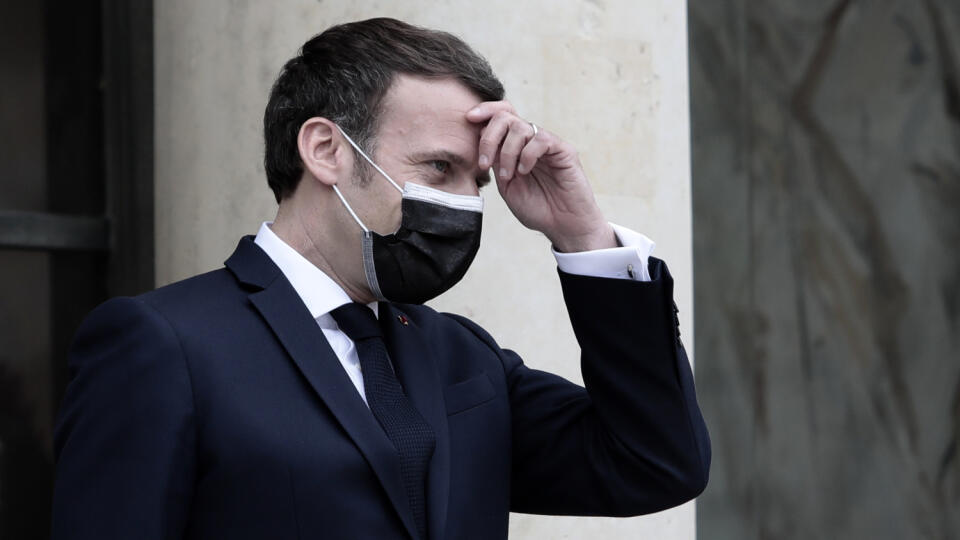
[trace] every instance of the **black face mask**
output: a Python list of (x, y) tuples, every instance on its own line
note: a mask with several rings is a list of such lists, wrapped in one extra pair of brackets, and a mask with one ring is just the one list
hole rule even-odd
[(334, 190), (363, 231), (362, 242), (363, 264), (370, 292), (380, 300), (418, 304), (428, 301), (449, 289), (463, 277), (475, 257), (480, 245), (483, 203), (481, 197), (453, 194), (407, 181), (402, 189), (378, 166), (341, 130), (342, 134), (359, 153), (402, 194), (400, 226), (396, 232), (384, 236), (369, 230), (359, 219), (335, 185)]

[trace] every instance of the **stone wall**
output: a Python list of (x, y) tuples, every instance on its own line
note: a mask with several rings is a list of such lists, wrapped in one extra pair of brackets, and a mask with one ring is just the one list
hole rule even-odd
[(713, 438), (714, 458), (711, 483), (701, 502), (698, 520), (702, 539), (943, 539), (960, 537), (960, 108), (960, 3), (953, 0), (800, 1), (772, 0), (764, 2), (695, 0), (689, 6), (693, 148), (696, 330), (699, 393)]

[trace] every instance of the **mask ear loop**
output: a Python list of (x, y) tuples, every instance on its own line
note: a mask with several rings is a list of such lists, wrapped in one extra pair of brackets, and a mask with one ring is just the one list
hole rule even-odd
[[(377, 165), (372, 160), (345, 132), (340, 126), (335, 124), (338, 130), (353, 148), (403, 195), (403, 190), (390, 176)], [(369, 233), (369, 229), (364, 225), (340, 191), (336, 185), (333, 185), (333, 189), (344, 205), (352, 217), (363, 230), (365, 233)]]
[(404, 192), (402, 188), (382, 169), (351, 139), (351, 137), (345, 133), (337, 124), (337, 128), (344, 137), (359, 154), (371, 165), (402, 194)]
[(364, 233), (369, 233), (369, 229), (364, 225), (352, 208), (346, 200), (336, 185), (332, 185), (333, 188), (336, 194), (340, 199), (350, 214), (360, 227), (363, 229)]

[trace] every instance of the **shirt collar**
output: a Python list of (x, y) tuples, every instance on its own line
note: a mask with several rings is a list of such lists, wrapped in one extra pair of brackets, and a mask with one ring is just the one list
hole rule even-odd
[[(274, 233), (271, 228), (272, 222), (263, 222), (254, 241), (271, 259), (279, 268), (308, 309), (312, 317), (320, 322), (322, 326), (327, 327), (324, 323), (332, 323), (332, 328), (336, 326), (328, 312), (352, 301), (348, 294), (332, 279)], [(367, 305), (377, 314), (376, 301)]]

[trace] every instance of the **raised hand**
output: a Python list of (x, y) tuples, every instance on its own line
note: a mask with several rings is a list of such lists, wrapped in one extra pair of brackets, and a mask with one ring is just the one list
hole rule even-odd
[(573, 252), (616, 247), (615, 234), (598, 206), (575, 149), (569, 144), (550, 132), (519, 117), (509, 101), (483, 102), (466, 113), (467, 121), (485, 125), (481, 132), (478, 163), (481, 169), (493, 168), (498, 189), (510, 210), (523, 225), (546, 235), (559, 252)]

